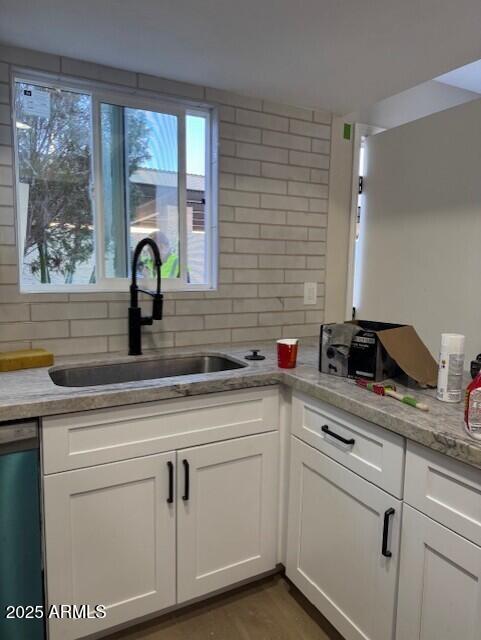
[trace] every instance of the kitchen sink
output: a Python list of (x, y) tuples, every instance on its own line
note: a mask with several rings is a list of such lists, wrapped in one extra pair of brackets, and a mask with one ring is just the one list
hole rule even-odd
[(239, 369), (245, 367), (246, 365), (224, 356), (205, 354), (201, 355), (124, 360), (117, 362), (112, 362), (85, 364), (62, 367), (62, 366), (53, 367), (49, 371), (50, 378), (57, 386), (78, 387), (104, 385), (179, 376), (201, 374)]

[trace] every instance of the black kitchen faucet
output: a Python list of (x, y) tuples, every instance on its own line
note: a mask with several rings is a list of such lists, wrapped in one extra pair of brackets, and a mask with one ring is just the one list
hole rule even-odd
[[(144, 325), (152, 325), (154, 320), (161, 320), (163, 311), (163, 296), (161, 293), (161, 270), (162, 262), (157, 244), (150, 238), (146, 237), (139, 242), (134, 251), (132, 263), (132, 279), (130, 287), (130, 304), (128, 312), (129, 334), (129, 355), (142, 355), (141, 334), (141, 327)], [(149, 246), (152, 252), (154, 258), (155, 268), (157, 275), (157, 283), (156, 292), (140, 289), (137, 284), (137, 265), (140, 254), (145, 246)], [(148, 316), (142, 317), (142, 312), (138, 302), (138, 293), (141, 292), (150, 295), (153, 299), (152, 316)]]

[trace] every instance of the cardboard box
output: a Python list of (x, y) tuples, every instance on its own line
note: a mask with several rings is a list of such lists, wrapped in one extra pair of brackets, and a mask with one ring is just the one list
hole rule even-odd
[(403, 372), (420, 385), (436, 387), (438, 365), (412, 326), (358, 320), (337, 324), (321, 325), (319, 371), (353, 378), (360, 377), (374, 381), (378, 381), (399, 376)]

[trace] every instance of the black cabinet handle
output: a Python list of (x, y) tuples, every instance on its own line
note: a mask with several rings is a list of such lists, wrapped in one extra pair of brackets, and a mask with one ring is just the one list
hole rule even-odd
[(169, 485), (169, 491), (167, 501), (169, 504), (173, 503), (174, 499), (174, 467), (173, 462), (169, 461), (167, 462), (169, 481), (168, 479)]
[(328, 425), (323, 425), (321, 428), (323, 432), (332, 437), (347, 445), (351, 445), (351, 446), (355, 444), (355, 439), (353, 438), (347, 439), (334, 432), (329, 429)]
[(190, 473), (189, 464), (187, 460), (183, 459), (182, 463), (184, 467), (184, 483), (185, 481), (184, 490), (184, 495), (182, 496), (182, 500), (187, 501), (189, 500), (190, 488)]
[(389, 558), (392, 557), (392, 552), (387, 548), (388, 542), (389, 529), (390, 517), (395, 514), (395, 508), (390, 508), (385, 511), (384, 516), (383, 532), (382, 543), (382, 555)]

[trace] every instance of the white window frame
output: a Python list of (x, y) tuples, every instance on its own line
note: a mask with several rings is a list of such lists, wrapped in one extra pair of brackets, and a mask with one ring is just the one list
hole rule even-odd
[[(67, 293), (128, 291), (129, 278), (113, 278), (105, 277), (103, 204), (102, 199), (102, 169), (100, 139), (100, 103), (105, 103), (160, 112), (177, 116), (179, 177), (178, 189), (179, 197), (179, 240), (180, 278), (162, 278), (162, 291), (203, 291), (216, 290), (218, 282), (218, 110), (215, 105), (166, 96), (155, 92), (118, 86), (96, 81), (84, 80), (61, 74), (52, 74), (13, 67), (10, 80), (12, 96), (12, 121), (15, 163), (14, 168), (15, 175), (14, 184), (15, 191), (18, 264), (18, 278), (20, 293)], [(19, 196), (17, 187), (18, 162), (15, 99), (16, 81), (80, 92), (91, 95), (92, 103), (91, 156), (92, 188), (92, 201), (94, 225), (94, 251), (96, 263), (96, 282), (89, 284), (62, 284), (40, 283), (30, 286), (22, 286), (23, 257), (20, 250), (23, 245), (19, 217)], [(205, 240), (206, 282), (201, 284), (187, 283), (187, 234), (185, 126), (185, 116), (197, 114), (206, 118), (205, 199)], [(155, 283), (144, 278), (143, 285), (153, 287)]]

